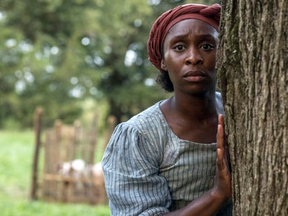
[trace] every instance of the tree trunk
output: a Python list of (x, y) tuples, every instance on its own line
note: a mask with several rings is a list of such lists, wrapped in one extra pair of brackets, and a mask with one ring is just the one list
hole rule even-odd
[(225, 129), (230, 147), (232, 173), (234, 216), (267, 215), (288, 216), (288, 210), (288, 79), (288, 0), (222, 0), (222, 17), (219, 36), (220, 40), (219, 58), (217, 65), (225, 112)]

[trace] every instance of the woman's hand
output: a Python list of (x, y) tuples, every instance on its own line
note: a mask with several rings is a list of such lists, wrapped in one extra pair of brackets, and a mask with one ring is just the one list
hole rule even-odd
[(219, 198), (227, 200), (231, 197), (232, 192), (231, 183), (231, 179), (229, 163), (230, 163), (229, 158), (229, 152), (225, 150), (226, 145), (225, 147), (224, 128), (224, 119), (222, 115), (219, 115), (218, 119), (218, 123), (217, 144), (217, 162), (216, 160), (217, 168), (216, 179), (215, 184), (212, 190), (212, 195), (213, 195)]

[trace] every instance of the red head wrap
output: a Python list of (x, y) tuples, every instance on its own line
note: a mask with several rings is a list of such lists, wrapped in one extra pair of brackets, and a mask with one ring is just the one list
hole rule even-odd
[(221, 7), (218, 3), (211, 6), (209, 6), (198, 4), (185, 4), (165, 12), (155, 21), (152, 27), (150, 32), (150, 36), (147, 44), (148, 48), (149, 61), (158, 69), (162, 72), (161, 66), (161, 62), (162, 58), (161, 51), (165, 39), (168, 32), (172, 26), (181, 21), (187, 19), (197, 19), (206, 22), (212, 26), (218, 31), (219, 22), (220, 18)]

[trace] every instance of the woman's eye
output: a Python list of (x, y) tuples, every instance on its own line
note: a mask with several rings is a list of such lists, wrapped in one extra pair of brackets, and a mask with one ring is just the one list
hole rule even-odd
[(210, 44), (205, 44), (201, 46), (203, 50), (207, 51), (215, 49), (214, 48), (214, 46)]
[(182, 51), (184, 48), (184, 46), (182, 45), (177, 45), (177, 47), (176, 45), (174, 49), (178, 51)]

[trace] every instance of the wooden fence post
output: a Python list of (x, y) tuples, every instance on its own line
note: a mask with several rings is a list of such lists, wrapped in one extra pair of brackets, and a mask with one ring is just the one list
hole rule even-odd
[(34, 114), (34, 124), (35, 142), (35, 148), (33, 161), (32, 168), (32, 174), (31, 191), (30, 198), (33, 200), (37, 200), (38, 179), (38, 167), (39, 151), (41, 143), (41, 132), (42, 116), (43, 110), (41, 107), (37, 107)]
[(96, 144), (98, 136), (97, 126), (98, 118), (97, 114), (95, 113), (93, 118), (91, 132), (91, 138), (90, 145), (91, 143), (90, 147), (91, 146), (89, 158), (89, 164), (94, 164), (94, 160), (95, 154)]

